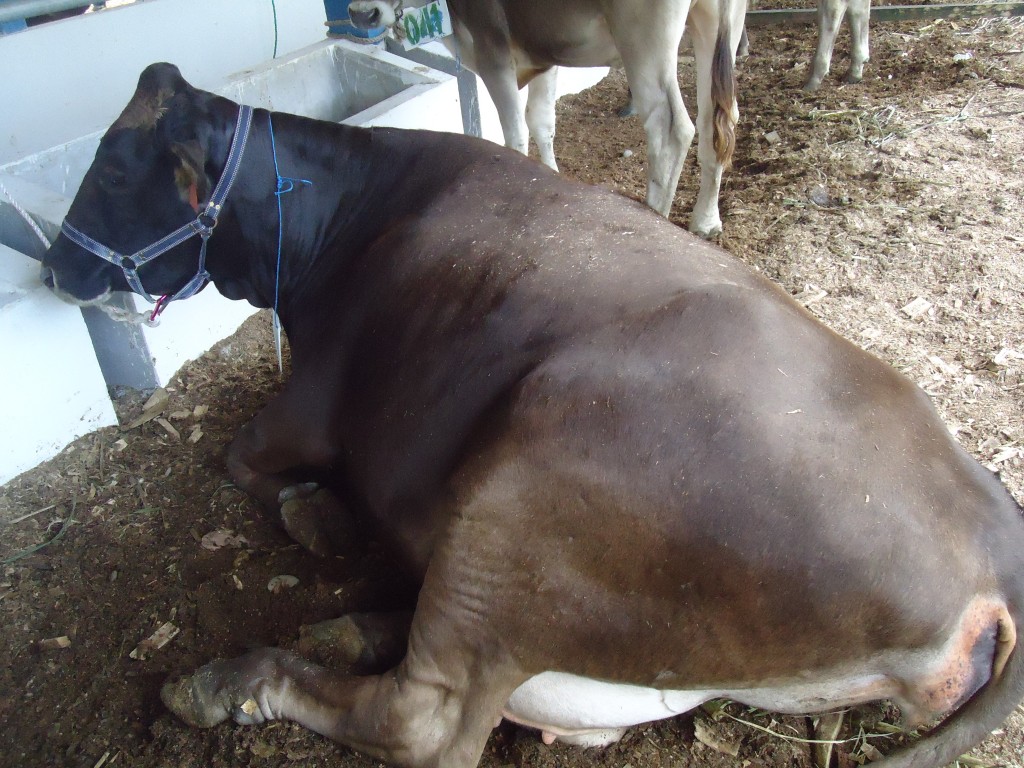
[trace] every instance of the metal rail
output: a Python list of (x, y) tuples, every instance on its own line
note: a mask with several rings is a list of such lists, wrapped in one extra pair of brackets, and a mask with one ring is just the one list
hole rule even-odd
[[(870, 23), (917, 20), (1024, 16), (1024, 2), (998, 2), (996, 3), (925, 5), (873, 6), (870, 12)], [(817, 24), (817, 8), (806, 9), (752, 10), (747, 12), (745, 21), (748, 27), (754, 27), (791, 24)]]
[(78, 8), (86, 8), (93, 4), (79, 0), (4, 0), (0, 5), (0, 23), (13, 20), (26, 19), (47, 14)]

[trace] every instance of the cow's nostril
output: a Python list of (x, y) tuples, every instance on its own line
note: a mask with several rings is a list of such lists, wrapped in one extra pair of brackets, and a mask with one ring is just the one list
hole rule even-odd
[(382, 13), (379, 8), (374, 8), (370, 13), (368, 19), (370, 26), (378, 26), (381, 20)]
[(45, 265), (40, 267), (40, 281), (50, 289), (55, 288), (55, 282), (53, 270)]

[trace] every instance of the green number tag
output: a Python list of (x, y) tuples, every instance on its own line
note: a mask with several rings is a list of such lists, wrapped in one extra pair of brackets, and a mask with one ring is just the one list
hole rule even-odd
[(445, 0), (432, 0), (420, 8), (405, 8), (400, 23), (403, 47), (408, 50), (452, 34), (452, 27), (450, 14)]

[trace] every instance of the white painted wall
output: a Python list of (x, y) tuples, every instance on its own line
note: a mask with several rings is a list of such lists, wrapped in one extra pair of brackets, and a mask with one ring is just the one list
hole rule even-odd
[[(0, 165), (105, 128), (113, 121), (133, 94), (140, 71), (150, 63), (164, 60), (178, 65), (187, 79), (200, 88), (210, 88), (231, 74), (272, 58), (274, 47), (274, 16), (270, 0), (141, 0), (134, 4), (54, 22), (0, 38)], [(276, 0), (279, 56), (323, 39), (326, 33), (323, 0)]]
[(38, 281), (38, 262), (0, 244), (0, 357), (3, 367), (0, 409), (0, 484), (59, 452), (72, 440), (96, 429), (117, 423), (80, 310), (57, 299)]

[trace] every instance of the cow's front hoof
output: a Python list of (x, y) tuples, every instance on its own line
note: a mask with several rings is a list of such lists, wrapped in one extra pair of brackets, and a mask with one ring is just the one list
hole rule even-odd
[(325, 489), (320, 489), (311, 495), (306, 496), (299, 494), (289, 497), (280, 507), (281, 520), (284, 528), (291, 538), (310, 552), (321, 557), (332, 556), (347, 543), (351, 541), (354, 535), (354, 527), (348, 512), (333, 493)]
[(303, 483), (299, 483), (284, 487), (278, 494), (278, 503), (281, 504), (294, 499), (301, 499), (309, 497), (319, 490), (320, 486), (315, 482), (307, 482)]

